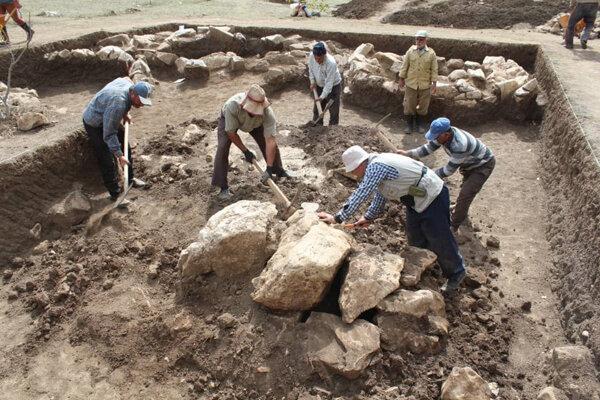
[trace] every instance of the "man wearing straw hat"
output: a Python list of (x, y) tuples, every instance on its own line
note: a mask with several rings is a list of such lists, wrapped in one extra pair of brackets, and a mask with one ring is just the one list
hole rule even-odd
[(231, 142), (242, 151), (247, 162), (251, 162), (255, 157), (254, 153), (246, 147), (237, 132), (239, 130), (249, 133), (258, 145), (267, 163), (267, 168), (260, 181), (266, 182), (267, 178), (280, 177), (289, 177), (288, 173), (283, 169), (279, 151), (275, 137), (276, 129), (276, 118), (264, 91), (259, 85), (253, 83), (247, 91), (236, 94), (226, 101), (222, 109), (218, 124), (218, 145), (214, 163), (214, 168), (212, 180), (212, 185), (220, 188), (219, 198), (226, 199), (231, 196), (227, 178), (229, 164), (228, 161)]
[(415, 131), (424, 132), (426, 125), (426, 119), (430, 102), (431, 94), (435, 94), (438, 75), (438, 70), (437, 57), (435, 51), (427, 46), (427, 39), (428, 35), (425, 30), (419, 30), (415, 36), (415, 45), (411, 46), (404, 56), (402, 68), (399, 73), (399, 88), (405, 88), (403, 104), (404, 110), (404, 116), (406, 123), (405, 133), (410, 134)]
[(349, 219), (367, 199), (373, 196), (373, 200), (364, 215), (350, 226), (367, 226), (382, 214), (387, 200), (399, 201), (406, 206), (406, 220), (405, 227), (409, 245), (429, 249), (437, 255), (437, 261), (448, 281), (442, 286), (442, 291), (449, 294), (457, 289), (465, 276), (464, 262), (450, 227), (449, 200), (449, 192), (442, 180), (430, 169), (420, 162), (402, 155), (390, 153), (368, 153), (359, 146), (355, 145), (347, 149), (341, 156), (346, 171), (362, 179), (360, 185), (348, 199), (342, 208), (334, 216), (324, 212), (318, 214), (320, 219), (327, 223), (341, 223)]

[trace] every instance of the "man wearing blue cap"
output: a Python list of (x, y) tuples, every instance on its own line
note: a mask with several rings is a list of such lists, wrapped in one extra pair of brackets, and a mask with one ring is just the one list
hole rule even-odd
[(121, 122), (129, 122), (128, 113), (132, 106), (138, 108), (151, 105), (150, 95), (152, 91), (152, 86), (146, 82), (139, 82), (135, 84), (128, 78), (118, 78), (108, 84), (97, 93), (86, 107), (83, 114), (83, 124), (97, 158), (104, 184), (109, 193), (112, 200), (116, 200), (121, 192), (118, 180), (117, 167), (123, 168), (128, 165), (130, 182), (135, 187), (142, 187), (146, 184), (140, 179), (134, 178), (132, 165), (131, 150), (129, 146), (127, 150), (129, 161), (124, 157), (122, 146), (124, 131)]
[(309, 58), (308, 66), (311, 92), (316, 88), (318, 98), (315, 99), (315, 103), (313, 109), (313, 121), (320, 120), (316, 123), (323, 124), (323, 120), (319, 118), (318, 108), (316, 103), (320, 102), (323, 108), (330, 99), (334, 101), (329, 110), (330, 116), (329, 125), (338, 125), (339, 121), (340, 99), (342, 91), (342, 77), (339, 71), (335, 60), (327, 51), (324, 42), (317, 42), (314, 46)]
[(427, 31), (421, 30), (415, 34), (415, 45), (411, 46), (404, 56), (402, 68), (399, 73), (399, 88), (405, 88), (403, 104), (404, 108), (404, 115), (406, 123), (405, 133), (410, 134), (415, 131), (424, 132), (425, 126), (431, 94), (435, 94), (438, 75), (438, 70), (437, 57), (435, 51), (427, 46)]
[(419, 147), (411, 150), (400, 150), (399, 153), (416, 159), (424, 157), (442, 147), (450, 157), (448, 164), (435, 170), (436, 174), (442, 179), (452, 175), (458, 168), (464, 177), (451, 219), (452, 228), (456, 232), (461, 224), (466, 220), (471, 203), (491, 174), (495, 166), (495, 158), (491, 150), (479, 140), (466, 131), (451, 126), (449, 118), (442, 117), (434, 120), (425, 136), (429, 142)]
[(464, 262), (455, 239), (450, 229), (449, 206), (449, 193), (447, 188), (439, 177), (422, 163), (402, 155), (390, 153), (368, 153), (358, 145), (347, 149), (341, 156), (346, 171), (362, 179), (360, 185), (348, 199), (339, 212), (334, 215), (323, 212), (318, 214), (319, 218), (326, 223), (342, 223), (351, 217), (360, 207), (362, 203), (373, 195), (373, 200), (364, 215), (351, 226), (366, 226), (381, 215), (388, 200), (400, 202), (406, 206), (406, 221), (405, 225), (408, 241), (410, 245), (431, 250), (438, 256), (437, 261), (448, 280), (442, 288), (443, 292), (450, 293), (456, 290), (465, 276)]

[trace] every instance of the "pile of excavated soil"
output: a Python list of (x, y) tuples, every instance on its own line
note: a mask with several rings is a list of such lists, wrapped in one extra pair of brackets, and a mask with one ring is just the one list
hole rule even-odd
[[(192, 295), (175, 296), (179, 288), (179, 274), (176, 267), (180, 251), (193, 241), (199, 229), (211, 215), (228, 204), (243, 199), (269, 200), (272, 196), (265, 187), (257, 183), (256, 173), (240, 169), (229, 171), (235, 196), (228, 202), (217, 202), (209, 186), (212, 164), (206, 140), (182, 148), (177, 146), (182, 129), (169, 126), (151, 136), (135, 150), (146, 156), (137, 174), (153, 183), (149, 190), (132, 193), (134, 201), (130, 212), (114, 212), (100, 234), (86, 238), (81, 227), (35, 251), (30, 257), (14, 260), (3, 281), (11, 287), (14, 306), (28, 309), (36, 323), (24, 346), (12, 353), (10, 362), (0, 367), (0, 376), (29, 368), (28, 356), (68, 344), (76, 349), (93, 349), (93, 357), (125, 377), (118, 389), (125, 393), (139, 387), (174, 387), (184, 397), (214, 399), (237, 398), (267, 399), (274, 398), (297, 399), (301, 393), (327, 393), (352, 399), (358, 392), (372, 399), (386, 399), (402, 395), (412, 399), (439, 398), (441, 384), (454, 366), (472, 366), (486, 381), (499, 383), (504, 399), (517, 399), (523, 388), (522, 377), (509, 370), (508, 357), (512, 321), (517, 312), (501, 304), (503, 295), (494, 284), (497, 262), (475, 240), (465, 245), (464, 256), (471, 267), (469, 279), (458, 297), (446, 303), (451, 332), (441, 354), (426, 356), (383, 351), (379, 361), (354, 382), (335, 376), (324, 382), (311, 369), (305, 357), (303, 341), (310, 333), (301, 321), (301, 313), (273, 313), (250, 300), (251, 275), (224, 280), (214, 275), (202, 276)], [(289, 136), (281, 138), (280, 145), (302, 148), (323, 170), (341, 166), (340, 155), (346, 147), (357, 143), (373, 151), (383, 146), (370, 136), (366, 127), (349, 126), (328, 128), (289, 128)], [(371, 243), (396, 253), (405, 246), (403, 209), (400, 205), (392, 204), (383, 218), (368, 229), (351, 232), (360, 243)], [(336, 212), (356, 185), (346, 178), (330, 178), (321, 186), (302, 186), (297, 201), (318, 201), (326, 211)], [(191, 170), (186, 176), (173, 179), (168, 167), (157, 165), (163, 156), (178, 157)], [(440, 272), (435, 269), (424, 274), (420, 287), (437, 289), (442, 281)], [(291, 196), (299, 186), (290, 180), (281, 183), (282, 190)], [(197, 122), (209, 139), (214, 123)]]
[(489, 28), (503, 28), (512, 26), (519, 23), (528, 23), (534, 26), (542, 24), (557, 13), (568, 9), (568, 0), (554, 0), (539, 2), (532, 0), (496, 0), (492, 1), (486, 0), (482, 2), (474, 0), (448, 0), (426, 7), (409, 8), (397, 11), (385, 17), (384, 22), (409, 25), (430, 26), (428, 25), (461, 28), (472, 28), (476, 29)]
[(347, 3), (342, 4), (333, 11), (333, 16), (354, 19), (364, 19), (376, 14), (381, 9), (391, 0), (352, 0)]

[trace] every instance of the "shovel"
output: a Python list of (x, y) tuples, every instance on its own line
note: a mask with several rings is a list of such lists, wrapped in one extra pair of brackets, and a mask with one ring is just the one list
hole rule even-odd
[[(266, 182), (273, 192), (280, 203), (282, 203), (284, 208), (282, 214), (282, 218), (286, 219), (293, 214), (296, 210), (292, 205), (292, 203), (273, 180), (270, 177)], [(252, 163), (254, 167), (261, 176), (263, 175), (264, 171), (260, 166), (255, 158), (253, 158)]]
[[(129, 167), (127, 164), (123, 169), (123, 174), (124, 182), (123, 187), (125, 187), (124, 191), (114, 203), (108, 205), (104, 209), (90, 217), (86, 225), (86, 229), (85, 234), (88, 236), (95, 234), (101, 226), (103, 221), (115, 208), (119, 207), (127, 195), (133, 185), (128, 185), (129, 181)], [(125, 157), (129, 162), (128, 156), (129, 128), (129, 124), (127, 121), (124, 126), (124, 153)]]
[(380, 119), (372, 130), (379, 139), (381, 140), (388, 151), (395, 153), (398, 151), (396, 147), (378, 128), (381, 123), (391, 115), (391, 113), (386, 114), (382, 119)]
[[(326, 104), (325, 108), (320, 111), (319, 116), (317, 119), (312, 121), (312, 125), (315, 126), (316, 126), (319, 121), (323, 120), (323, 119), (325, 112), (329, 110), (329, 109), (333, 104), (334, 102), (331, 98)], [(318, 110), (322, 109), (321, 108), (321, 106), (320, 102), (316, 102)]]

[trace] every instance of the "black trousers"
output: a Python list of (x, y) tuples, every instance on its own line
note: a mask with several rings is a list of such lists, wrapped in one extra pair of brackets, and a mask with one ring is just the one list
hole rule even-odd
[[(225, 118), (222, 113), (219, 119), (217, 132), (218, 138), (217, 152), (215, 156), (212, 180), (212, 185), (224, 189), (229, 187), (227, 178), (229, 167), (229, 163), (228, 159), (229, 155), (229, 151), (232, 143), (225, 130)], [(254, 129), (249, 133), (258, 145), (262, 153), (265, 160), (267, 159), (266, 152), (266, 141), (264, 135), (264, 130), (263, 125)], [(277, 147), (273, 166), (282, 168), (282, 162), (279, 148)]]
[[(329, 100), (332, 99), (333, 103), (329, 110), (330, 116), (329, 125), (339, 125), (339, 116), (341, 99), (341, 95), (343, 88), (343, 79), (338, 85), (334, 85), (329, 95), (325, 99), (321, 101), (321, 107), (324, 108)], [(319, 118), (319, 114), (316, 103), (315, 103), (313, 107), (313, 121)], [(317, 93), (320, 97), (324, 88), (317, 85), (316, 88)], [(323, 120), (317, 122), (318, 125), (323, 125)]]
[[(104, 185), (111, 196), (114, 197), (118, 196), (121, 191), (119, 184), (118, 163), (114, 155), (109, 149), (103, 138), (103, 127), (93, 127), (83, 122), (87, 135), (94, 150), (100, 169)], [(130, 146), (128, 146), (129, 172), (129, 179), (128, 186), (134, 178), (133, 171), (133, 163)], [(118, 132), (118, 136), (123, 152), (124, 133), (124, 129), (121, 127)]]

